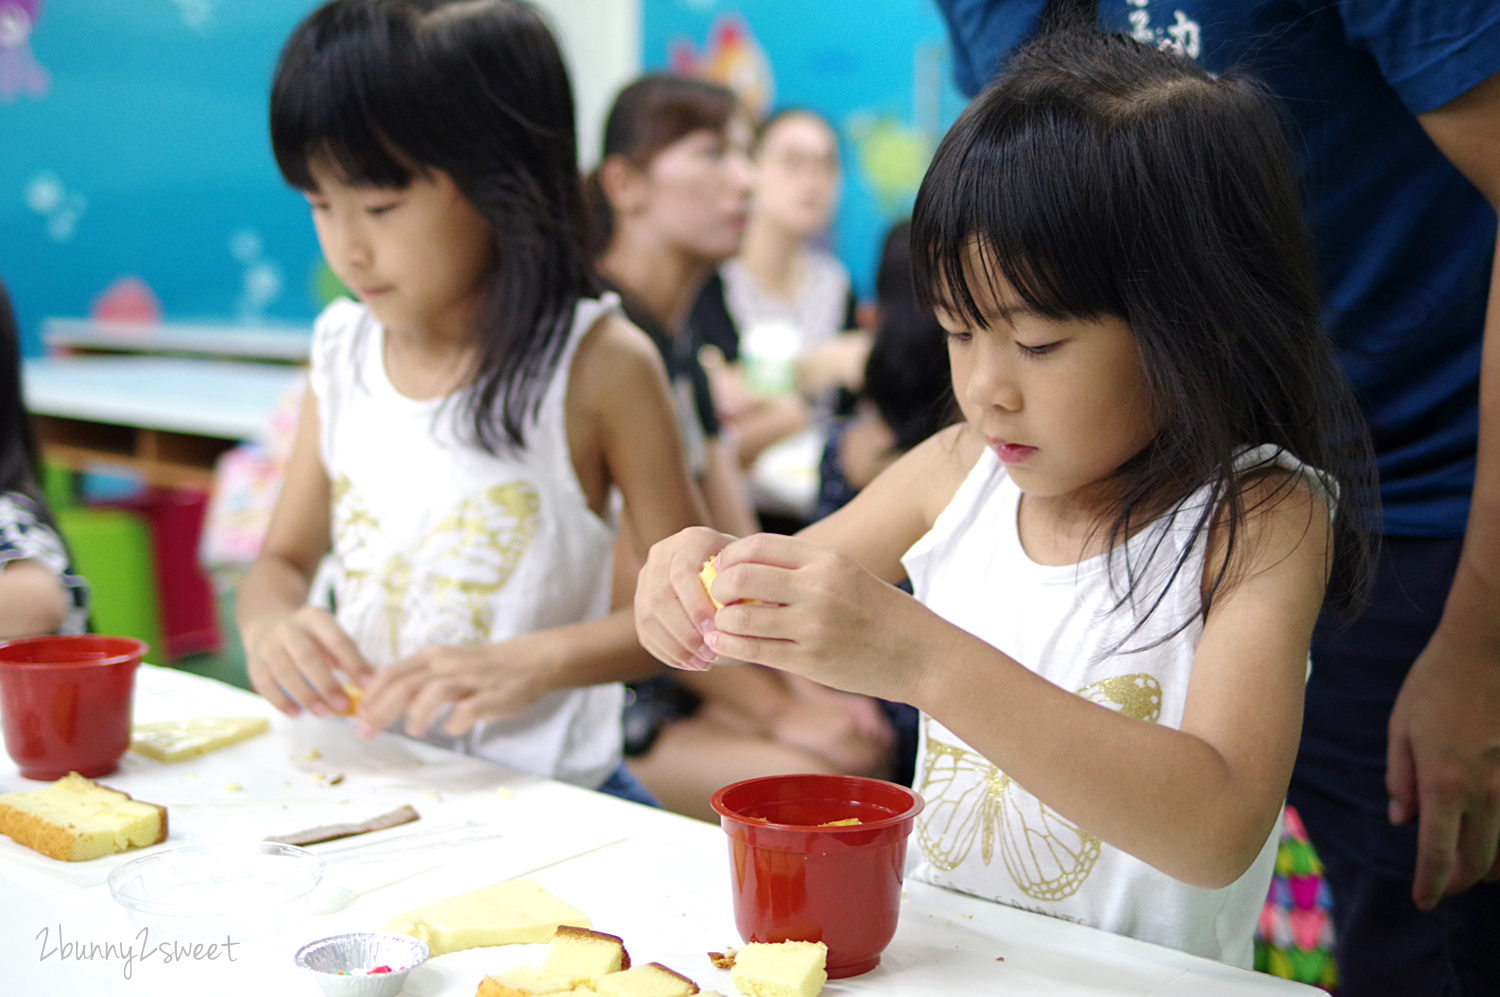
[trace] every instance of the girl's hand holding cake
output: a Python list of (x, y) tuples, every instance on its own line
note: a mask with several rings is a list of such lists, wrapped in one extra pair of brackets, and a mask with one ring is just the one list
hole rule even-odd
[(638, 638), (645, 649), (660, 660), (674, 667), (689, 670), (707, 670), (717, 655), (704, 644), (703, 636), (715, 629), (715, 606), (702, 578), (705, 563), (736, 538), (704, 527), (692, 527), (654, 544), (639, 577), (635, 595), (636, 626)]
[(259, 625), (242, 625), (245, 646), (249, 652), (247, 672), (254, 689), (285, 715), (297, 716), (303, 708), (318, 716), (350, 712), (348, 689), (337, 677), (336, 670), (359, 687), (375, 672), (330, 612), (315, 606), (305, 606)]
[(903, 592), (877, 578), (850, 556), (811, 541), (773, 534), (759, 534), (731, 543), (718, 554), (714, 594), (726, 605), (715, 614), (713, 628), (703, 637), (711, 655), (748, 661), (799, 674), (833, 688), (912, 703), (928, 664), (949, 646), (957, 631)]

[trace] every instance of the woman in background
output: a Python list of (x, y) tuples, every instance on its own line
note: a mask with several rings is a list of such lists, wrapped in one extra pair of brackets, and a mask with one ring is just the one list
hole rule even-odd
[[(723, 366), (710, 363), (722, 417), (733, 426), (742, 465), (748, 467), (769, 446), (807, 427), (812, 413), (806, 401), (824, 396), (831, 387), (856, 383), (869, 343), (867, 335), (844, 337), (840, 334), (856, 327), (856, 301), (847, 269), (835, 256), (821, 247), (838, 204), (841, 176), (837, 136), (827, 120), (812, 110), (792, 108), (775, 113), (760, 127), (753, 148), (756, 179), (744, 245), (739, 255), (725, 263), (706, 285), (694, 308), (693, 319), (707, 342), (721, 353)], [(773, 356), (786, 352), (785, 382), (754, 370), (768, 349)]]
[(41, 492), (39, 452), (22, 396), (19, 336), (16, 319), (4, 284), (0, 282), (0, 639), (55, 633), (83, 633), (87, 625), (87, 587), (81, 578), (73, 574), (65, 544)]
[(688, 317), (692, 303), (715, 268), (739, 249), (745, 229), (752, 172), (748, 158), (749, 127), (732, 92), (713, 83), (654, 73), (635, 81), (619, 93), (606, 120), (602, 163), (587, 185), (595, 227), (597, 271), (620, 293), (627, 316), (652, 337), (666, 364), (692, 476), (701, 488), (712, 523), (755, 523), (745, 488), (731, 452), (723, 446), (708, 377), (698, 361), (699, 338)]
[[(713, 523), (756, 523), (733, 453), (721, 440), (708, 380), (697, 358), (703, 341), (687, 313), (707, 278), (741, 245), (750, 190), (749, 129), (731, 92), (717, 85), (663, 74), (646, 76), (622, 90), (607, 118), (602, 162), (592, 184), (600, 245), (598, 270), (620, 291), (628, 316), (651, 334), (666, 361), (694, 475), (701, 484)], [(725, 783), (754, 776), (801, 771), (883, 774), (888, 770), (891, 735), (875, 703), (752, 666), (704, 675), (673, 675), (633, 685), (625, 713), (626, 751), (631, 769), (669, 810), (713, 820), (708, 796)], [(616, 546), (616, 605), (628, 601), (634, 549), (623, 541)], [(632, 518), (628, 502), (621, 521)]]

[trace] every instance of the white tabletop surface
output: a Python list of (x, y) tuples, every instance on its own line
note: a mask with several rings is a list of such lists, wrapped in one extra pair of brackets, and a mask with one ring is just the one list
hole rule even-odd
[(191, 323), (133, 323), (54, 317), (43, 322), (43, 342), (50, 348), (76, 348), (132, 352), (181, 353), (300, 362), (308, 359), (311, 341), (311, 326), (306, 324), (264, 325)]
[(29, 359), (23, 363), (23, 386), (26, 406), (31, 413), (238, 440), (258, 439), (285, 390), (304, 374), (297, 368), (276, 364), (157, 356), (113, 355)]
[[(328, 875), (354, 890), (410, 872), (420, 874), (366, 894), (338, 914), (290, 916), (280, 934), (240, 944), (235, 958), (165, 964), (160, 954), (137, 960), (127, 981), (123, 959), (98, 954), (111, 941), (121, 951), (136, 944), (136, 932), (103, 883), (110, 869), (144, 852), (74, 864), (53, 862), (0, 836), (0, 948), (5, 993), (31, 995), (116, 994), (312, 997), (320, 991), (291, 964), (290, 953), (310, 940), (348, 931), (379, 930), (388, 919), (413, 907), (517, 876), (528, 876), (589, 915), (597, 929), (623, 936), (635, 962), (661, 961), (710, 989), (734, 995), (728, 972), (712, 968), (705, 953), (740, 943), (732, 919), (726, 839), (719, 828), (546, 780), (518, 776), (490, 764), (388, 734), (370, 744), (353, 738), (349, 720), (283, 719), (258, 697), (207, 679), (147, 666), (138, 675), (136, 720), (226, 715), (272, 716), (272, 733), (190, 761), (168, 765), (128, 753), (119, 772), (100, 781), (169, 808), (171, 838), (157, 850), (184, 843), (247, 841), (335, 821), (361, 820), (409, 802), (423, 815), (419, 822), (356, 839), (311, 846), (328, 860)], [(907, 883), (899, 931), (874, 972), (826, 985), (825, 995), (1095, 997), (1184, 997), (1316, 994), (1312, 988), (1232, 968), (1160, 947), (914, 883)], [(524, 963), (540, 965), (545, 946), (508, 946), (467, 950), (434, 958), (413, 972), (403, 993), (412, 997), (472, 997), (482, 976)], [(359, 849), (337, 858), (338, 849), (473, 820), (494, 838), (406, 852), (377, 863), (358, 863)], [(0, 791), (32, 789), (6, 757), (0, 757)], [(65, 961), (59, 941), (74, 943)], [(94, 958), (76, 957), (90, 945)]]

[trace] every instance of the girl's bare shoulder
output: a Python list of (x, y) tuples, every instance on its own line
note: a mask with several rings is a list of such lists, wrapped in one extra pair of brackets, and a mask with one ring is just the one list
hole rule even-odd
[(666, 383), (665, 368), (657, 348), (647, 335), (623, 317), (610, 313), (600, 318), (584, 336), (579, 345), (570, 374), (570, 395), (585, 403), (589, 408), (604, 411), (628, 405), (639, 392), (654, 392)]

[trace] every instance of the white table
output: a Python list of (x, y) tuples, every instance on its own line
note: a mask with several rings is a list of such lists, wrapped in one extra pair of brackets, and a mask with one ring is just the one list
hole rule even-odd
[(308, 361), (311, 341), (311, 327), (307, 324), (285, 324), (135, 323), (76, 318), (53, 317), (43, 321), (43, 343), (51, 350), (71, 350), (91, 352), (162, 353), (186, 354), (299, 363)]
[[(280, 935), (240, 945), (235, 963), (137, 964), (127, 982), (119, 960), (63, 961), (55, 954), (42, 961), (42, 931), (54, 950), (58, 941), (130, 944), (134, 930), (102, 884), (110, 868), (141, 853), (78, 864), (53, 863), (0, 837), (0, 949), (7, 995), (119, 994), (310, 997), (319, 990), (292, 967), (289, 954), (306, 941), (345, 931), (379, 929), (388, 918), (422, 904), (525, 873), (590, 916), (596, 928), (623, 936), (636, 962), (660, 961), (695, 979), (703, 989), (733, 995), (728, 972), (711, 968), (704, 953), (738, 943), (729, 896), (727, 845), (719, 828), (561, 784), (513, 774), (495, 766), (387, 734), (371, 744), (355, 740), (347, 720), (284, 719), (251, 694), (181, 672), (145, 667), (138, 678), (137, 720), (214, 715), (271, 715), (272, 733), (192, 761), (167, 765), (128, 753), (120, 772), (101, 780), (140, 798), (169, 805), (172, 833), (168, 843), (250, 840), (338, 820), (358, 820), (409, 802), (424, 815), (420, 822), (376, 834), (387, 837), (463, 819), (481, 820), (499, 838), (412, 854), (401, 860), (413, 870), (438, 867), (366, 895), (341, 913), (293, 917)], [(1172, 950), (908, 882), (898, 933), (874, 972), (827, 984), (826, 995), (1094, 997), (1187, 997), (1316, 994), (1312, 988), (1231, 968)], [(541, 964), (543, 945), (475, 949), (434, 958), (411, 975), (404, 993), (413, 997), (471, 997), (481, 977), (522, 963)], [(0, 792), (31, 787), (7, 759), (0, 759)], [(360, 869), (330, 860), (330, 874), (358, 890)], [(328, 853), (349, 841), (311, 847)]]

